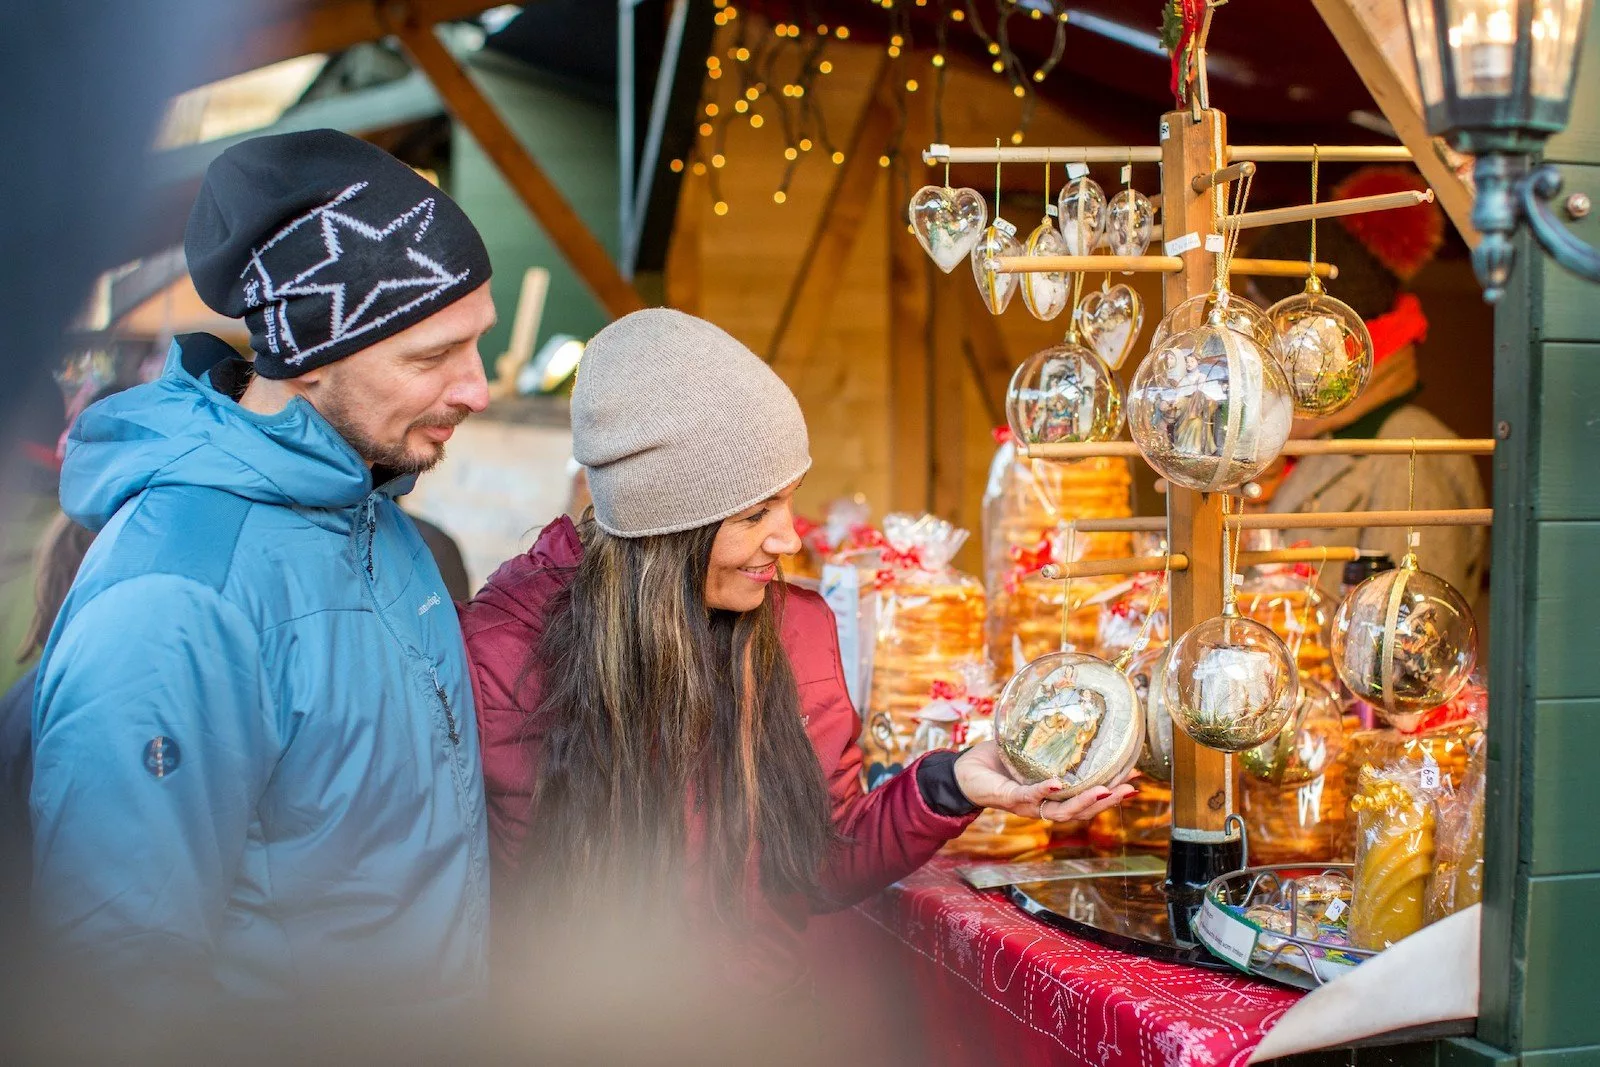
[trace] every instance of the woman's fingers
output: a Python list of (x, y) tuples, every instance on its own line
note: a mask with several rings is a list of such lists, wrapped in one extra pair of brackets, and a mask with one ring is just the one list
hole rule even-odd
[(1132, 785), (1122, 784), (1111, 788), (1099, 787), (1065, 800), (1056, 801), (1046, 800), (1040, 806), (1040, 818), (1058, 822), (1087, 820), (1119, 804), (1137, 791)]

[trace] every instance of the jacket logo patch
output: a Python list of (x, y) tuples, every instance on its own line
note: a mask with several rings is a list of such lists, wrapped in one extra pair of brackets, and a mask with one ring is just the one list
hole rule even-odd
[(176, 741), (167, 736), (156, 736), (145, 746), (143, 758), (145, 768), (154, 777), (159, 779), (168, 776), (178, 769), (181, 759), (180, 749)]
[(442, 601), (437, 593), (432, 593), (423, 604), (419, 607), (418, 612), (419, 617), (424, 615), (434, 607), (438, 606)]

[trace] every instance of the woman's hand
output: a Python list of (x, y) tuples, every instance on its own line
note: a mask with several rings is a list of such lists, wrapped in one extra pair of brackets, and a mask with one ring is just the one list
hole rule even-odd
[(1098, 787), (1066, 800), (1047, 800), (1049, 794), (1061, 788), (1061, 781), (1053, 779), (1034, 785), (1021, 784), (1012, 777), (1001, 760), (998, 746), (992, 741), (986, 741), (962, 753), (953, 766), (957, 783), (971, 803), (1001, 810), (1026, 818), (1039, 818), (1059, 822), (1087, 820), (1116, 805), (1138, 791), (1126, 781), (1107, 787)]

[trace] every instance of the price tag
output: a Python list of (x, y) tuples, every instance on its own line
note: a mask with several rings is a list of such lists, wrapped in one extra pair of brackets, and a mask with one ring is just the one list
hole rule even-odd
[(1244, 576), (1239, 573), (1234, 573), (1232, 576), (1232, 581), (1235, 586), (1242, 586), (1244, 582)]
[(1089, 168), (1085, 163), (1079, 162), (1066, 164), (1066, 171), (1069, 178), (1075, 180), (1087, 176), (1089, 172)]
[(1440, 769), (1436, 762), (1430, 754), (1425, 754), (1425, 758), (1421, 767), (1419, 777), (1420, 784), (1423, 789), (1429, 791), (1437, 790), (1440, 786)]
[(1258, 930), (1229, 914), (1207, 896), (1202, 906), (1196, 925), (1197, 931), (1206, 947), (1212, 952), (1241, 970), (1248, 971), (1248, 965), (1257, 942)]
[(1162, 121), (1159, 126), (1159, 140), (1164, 142), (1170, 138), (1170, 124), (1166, 121)]
[(1124, 164), (1121, 169), (1120, 176), (1121, 183), (1125, 185), (1131, 184), (1131, 180), (1132, 168), (1131, 164)]
[(1331, 923), (1336, 923), (1345, 913), (1349, 908), (1342, 898), (1335, 898), (1329, 904), (1324, 914), (1325, 920)]
[(1197, 249), (1201, 247), (1201, 240), (1198, 232), (1191, 232), (1165, 242), (1164, 246), (1165, 254), (1169, 256), (1176, 256)]
[(1052, 217), (1059, 217), (1059, 211), (1058, 206), (1054, 203), (1049, 203), (1045, 208), (1047, 216)]
[(950, 146), (946, 144), (936, 143), (931, 145), (928, 150), (928, 155), (937, 158), (942, 158), (947, 159), (950, 153)]
[(1413, 531), (1408, 534), (1408, 545), (1413, 548), (1419, 547), (1421, 537), (1420, 532)]
[(1205, 236), (1204, 243), (1206, 252), (1219, 253), (1224, 251), (1224, 241), (1221, 235), (1212, 233)]
[(1008, 237), (1015, 237), (1017, 230), (1015, 226), (1005, 219), (997, 217), (994, 221), (994, 228), (1006, 235)]

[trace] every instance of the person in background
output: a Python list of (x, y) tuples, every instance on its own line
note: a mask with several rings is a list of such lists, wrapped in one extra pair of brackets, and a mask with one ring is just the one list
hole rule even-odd
[[(1344, 410), (1323, 418), (1296, 420), (1293, 433), (1296, 438), (1450, 438), (1458, 436), (1415, 400), (1420, 389), (1416, 345), (1426, 338), (1428, 323), (1418, 298), (1402, 288), (1436, 253), (1443, 240), (1444, 215), (1435, 203), (1425, 203), (1380, 213), (1342, 217), (1319, 226), (1319, 257), (1338, 264), (1341, 273), (1330, 291), (1364, 318), (1374, 343), (1375, 367), (1365, 391)], [(1408, 457), (1316, 455), (1285, 462), (1287, 472), (1270, 496), (1269, 510), (1277, 513), (1406, 510), (1410, 498), (1417, 509), (1485, 508), (1486, 496), (1473, 458), (1459, 455), (1418, 455), (1413, 496), (1408, 490)], [(1422, 532), (1425, 567), (1448, 581), (1473, 602), (1482, 596), (1488, 539), (1482, 527), (1438, 527)], [(1397, 563), (1407, 552), (1407, 531), (1399, 528), (1317, 530), (1309, 528), (1283, 532), (1286, 544), (1305, 539), (1316, 545), (1353, 546), (1386, 554)], [(1426, 188), (1413, 169), (1371, 166), (1355, 172), (1332, 191), (1335, 199)], [(1250, 252), (1256, 257), (1293, 259), (1305, 256), (1306, 231), (1295, 226), (1268, 228)], [(1253, 278), (1246, 293), (1266, 306), (1299, 290), (1303, 283), (1296, 279)], [(1323, 576), (1324, 590), (1337, 596), (1340, 568), (1326, 567)]]
[(89, 407), (71, 430), (60, 484), (63, 511), (97, 535), (51, 633), (39, 669), (33, 729), (34, 913), (45, 944), (96, 1003), (127, 1004), (170, 1039), (159, 1019), (206, 1017), (226, 1006), (415, 1011), (474, 1000), (486, 984), (487, 844), (474, 711), (458, 621), (433, 558), (394, 500), (440, 459), (453, 427), (489, 401), (478, 341), (494, 322), (488, 253), (469, 219), (434, 186), (385, 152), (340, 132), (319, 130), (250, 139), (225, 151), (209, 166), (184, 236), (195, 289), (218, 314), (245, 319), (255, 357), (246, 362), (218, 338), (196, 333), (176, 338), (161, 377)]
[[(25, 912), (32, 875), (31, 838), (28, 798), (32, 775), (32, 710), (37, 667), (33, 664), (0, 698), (0, 913), (8, 924)], [(47, 527), (35, 553), (35, 608), (31, 624), (15, 659), (18, 664), (29, 664), (42, 650), (94, 535), (59, 512)]]
[(1006, 772), (993, 743), (927, 754), (871, 793), (863, 792), (859, 720), (846, 691), (833, 615), (821, 596), (782, 582), (777, 560), (798, 550), (792, 496), (811, 464), (806, 426), (792, 392), (753, 352), (711, 323), (669, 309), (648, 309), (615, 321), (589, 342), (572, 396), (574, 454), (585, 467), (592, 505), (577, 524), (564, 516), (545, 528), (530, 551), (502, 565), (462, 613), (477, 692), (496, 873), (497, 943), (515, 961), (549, 967), (548, 940), (532, 935), (537, 915), (564, 926), (564, 908), (602, 899), (623, 911), (662, 907), (700, 933), (691, 942), (726, 946), (748, 988), (783, 988), (798, 979), (801, 933), (808, 913), (842, 908), (917, 869), (986, 806), (1058, 820), (1088, 819), (1135, 792), (1127, 783), (1093, 790), (1067, 801), (1048, 798), (1059, 783), (1020, 784)]

